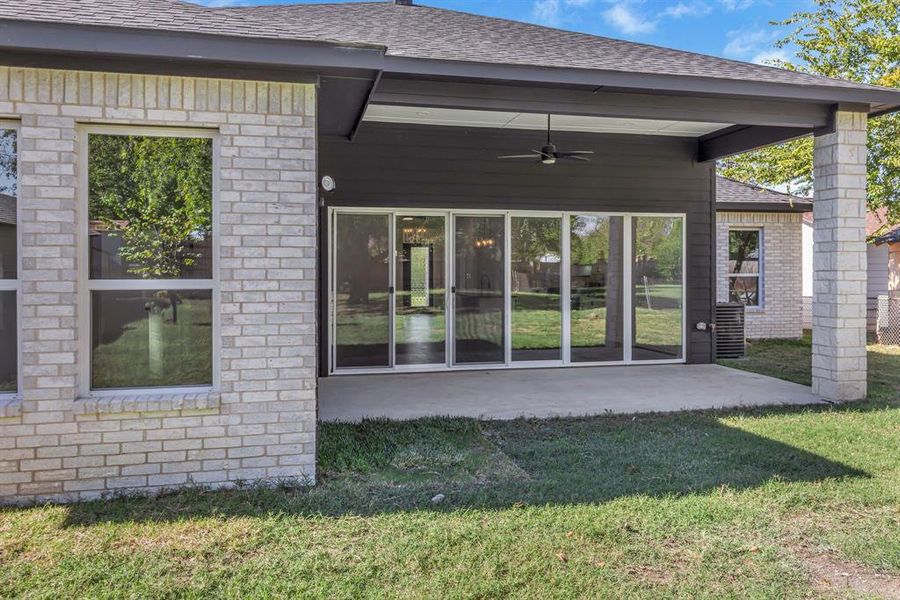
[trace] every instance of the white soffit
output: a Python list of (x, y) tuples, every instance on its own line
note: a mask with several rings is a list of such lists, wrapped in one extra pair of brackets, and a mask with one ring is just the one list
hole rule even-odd
[[(418, 107), (373, 104), (368, 106), (364, 117), (365, 121), (411, 124), (534, 130), (545, 130), (547, 125), (547, 114)], [(696, 137), (731, 126), (727, 123), (694, 122), (650, 119), (636, 119), (564, 115), (553, 114), (551, 118), (552, 131), (565, 131), (599, 133), (614, 133)]]

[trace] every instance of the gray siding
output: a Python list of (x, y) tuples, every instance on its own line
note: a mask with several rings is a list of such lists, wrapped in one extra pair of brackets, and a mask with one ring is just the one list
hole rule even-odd
[[(544, 132), (448, 127), (397, 125), (365, 122), (353, 143), (343, 138), (323, 137), (320, 141), (319, 174), (335, 177), (337, 190), (322, 194), (325, 208), (335, 206), (386, 206), (432, 208), (480, 208), (687, 213), (687, 297), (688, 347), (685, 354), (689, 362), (710, 362), (712, 354), (710, 334), (692, 328), (697, 321), (711, 322), (714, 302), (714, 164), (696, 164), (697, 141), (677, 138), (574, 133), (553, 135), (554, 141), (561, 149), (593, 150), (596, 154), (590, 163), (562, 162), (550, 167), (525, 161), (497, 161), (497, 155), (520, 154), (541, 146)], [(322, 260), (327, 262), (325, 232), (322, 227)], [(323, 347), (327, 347), (325, 327), (321, 328)], [(321, 322), (326, 323), (325, 302)]]
[(875, 331), (876, 325), (878, 305), (878, 295), (889, 295), (889, 244), (875, 245), (869, 244), (867, 248), (867, 327), (869, 331)]

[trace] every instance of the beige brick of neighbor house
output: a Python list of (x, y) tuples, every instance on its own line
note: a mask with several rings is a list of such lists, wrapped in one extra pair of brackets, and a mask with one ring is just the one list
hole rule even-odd
[(750, 339), (771, 338), (799, 338), (802, 334), (802, 213), (793, 212), (721, 212), (717, 213), (717, 302), (729, 302), (728, 260), (729, 256), (729, 231), (735, 228), (759, 230), (762, 243), (762, 289), (760, 306), (747, 306), (745, 313), (745, 336)]
[[(23, 243), (20, 269), (23, 383), (18, 398), (0, 406), (0, 501), (78, 500), (121, 490), (156, 490), (193, 482), (217, 486), (260, 478), (314, 478), (316, 396), (315, 270), (316, 246), (315, 157), (315, 93), (312, 85), (0, 67), (0, 118), (19, 120), (19, 223)], [(79, 371), (84, 362), (78, 323), (86, 315), (79, 275), (79, 197), (79, 125), (98, 124), (203, 128), (218, 132), (218, 207), (220, 331), (220, 379), (212, 393), (79, 397)]]

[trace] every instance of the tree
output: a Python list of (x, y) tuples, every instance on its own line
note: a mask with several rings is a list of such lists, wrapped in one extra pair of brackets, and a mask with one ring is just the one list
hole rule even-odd
[[(91, 135), (89, 139), (89, 220), (102, 226), (96, 227), (98, 235), (122, 239), (117, 250), (127, 273), (145, 279), (177, 279), (210, 251), (210, 238), (212, 230), (212, 144), (211, 139), (137, 136)], [(172, 308), (172, 323), (178, 322), (178, 305), (182, 302), (178, 291), (170, 290), (157, 293), (146, 309), (153, 315), (165, 308)]]
[[(780, 61), (778, 66), (798, 71), (890, 87), (900, 87), (900, 0), (815, 0), (815, 10), (796, 13), (786, 20), (775, 24), (793, 27), (793, 31), (777, 43), (778, 47), (796, 46), (796, 61)], [(725, 159), (720, 164), (723, 174), (736, 179), (762, 185), (787, 185), (792, 193), (809, 194), (812, 190), (812, 138), (807, 137), (784, 144)], [(890, 222), (900, 222), (900, 117), (893, 113), (869, 120), (868, 145), (868, 201), (870, 210), (887, 207)]]
[(0, 193), (15, 197), (17, 193), (17, 165), (16, 134), (15, 130), (9, 129), (0, 129)]
[(210, 139), (192, 138), (92, 135), (89, 139), (89, 213), (91, 221), (103, 223), (103, 234), (121, 238), (122, 242), (118, 252), (130, 274), (146, 279), (178, 278), (186, 268), (196, 264), (208, 247), (207, 241), (212, 231), (212, 145)]

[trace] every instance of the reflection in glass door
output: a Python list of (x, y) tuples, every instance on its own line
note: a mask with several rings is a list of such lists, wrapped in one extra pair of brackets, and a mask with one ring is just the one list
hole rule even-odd
[(396, 216), (396, 267), (395, 352), (397, 365), (436, 365), (446, 363), (446, 329), (445, 306), (446, 279), (445, 256), (445, 216)]
[(632, 311), (633, 325), (632, 360), (667, 360), (683, 358), (683, 221), (680, 217), (635, 216), (632, 220), (633, 251), (632, 280)]
[(536, 212), (456, 214), (453, 210), (413, 212), (401, 209), (339, 209), (333, 212), (330, 332), (332, 370), (442, 368), (473, 365), (498, 366), (536, 362), (587, 365), (607, 362), (682, 361), (684, 357), (684, 216), (672, 215), (618, 215)]
[(361, 214), (337, 213), (335, 221), (335, 266), (334, 271), (335, 333), (335, 350), (334, 363), (336, 368), (391, 367), (390, 289), (390, 219), (388, 214)]
[(511, 229), (511, 356), (513, 361), (562, 360), (562, 318), (560, 298), (560, 268), (562, 261), (561, 234), (562, 219), (558, 217), (541, 217), (513, 216), (510, 221)]
[(569, 262), (571, 362), (584, 362), (621, 361), (624, 357), (623, 309), (624, 297), (624, 269), (623, 250), (624, 218), (620, 216), (592, 216), (572, 215), (570, 219), (570, 243)]
[(455, 224), (454, 327), (455, 364), (488, 363), (503, 363), (505, 359), (505, 345), (504, 326), (505, 314), (504, 241), (504, 216), (457, 216), (453, 219)]

